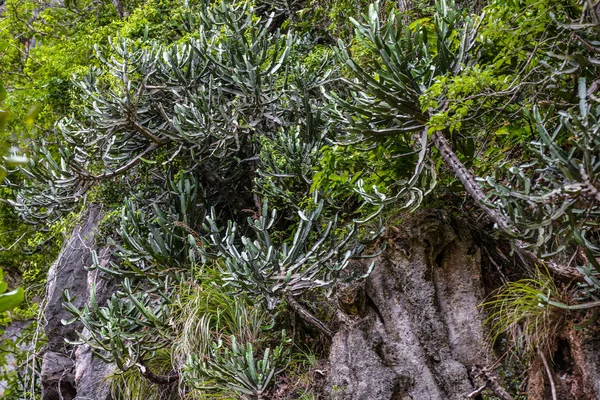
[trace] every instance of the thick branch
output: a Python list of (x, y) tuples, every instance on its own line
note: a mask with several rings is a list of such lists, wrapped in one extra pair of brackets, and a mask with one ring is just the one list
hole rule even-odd
[(171, 139), (167, 138), (162, 139), (154, 135), (150, 130), (143, 126), (137, 121), (136, 120), (131, 118), (130, 121), (129, 121), (133, 128), (140, 133), (146, 138), (156, 144), (160, 145), (165, 144), (170, 141), (170, 140)]
[(293, 295), (286, 291), (285, 296), (286, 300), (292, 309), (306, 322), (318, 329), (322, 333), (330, 339), (333, 338), (333, 333), (324, 323), (314, 316), (303, 306), (297, 301)]
[[(432, 136), (433, 142), (435, 146), (440, 153), (444, 162), (448, 168), (452, 170), (467, 192), (475, 202), (480, 209), (497, 225), (500, 230), (507, 230), (514, 229), (514, 225), (496, 210), (492, 209), (486, 205), (486, 197), (473, 175), (458, 158), (451, 148), (449, 143), (441, 131), (435, 131)], [(569, 281), (574, 280), (583, 281), (583, 275), (576, 269), (562, 266), (547, 260), (544, 264), (558, 278)], [(538, 265), (542, 263), (534, 253), (523, 249), (524, 245), (522, 241), (515, 240), (519, 254), (523, 257), (525, 261), (534, 265)]]
[(448, 141), (441, 131), (435, 131), (432, 136), (433, 142), (435, 146), (440, 153), (447, 167), (451, 169), (460, 181), (467, 192), (475, 202), (480, 209), (497, 225), (499, 229), (504, 230), (508, 229), (512, 224), (502, 215), (497, 211), (488, 207), (485, 203), (486, 199), (485, 195), (471, 173), (458, 158), (450, 146)]
[(162, 385), (166, 385), (171, 384), (179, 380), (179, 375), (175, 373), (171, 375), (160, 375), (156, 374), (150, 370), (140, 361), (137, 365), (139, 369), (142, 376), (151, 382), (157, 384)]
[(114, 177), (119, 175), (127, 171), (135, 166), (140, 162), (143, 157), (157, 149), (165, 144), (169, 143), (170, 139), (161, 143), (154, 143), (151, 145), (141, 153), (134, 157), (131, 161), (119, 168), (109, 173), (105, 173), (100, 175), (83, 175), (79, 178), (84, 181), (97, 181)]

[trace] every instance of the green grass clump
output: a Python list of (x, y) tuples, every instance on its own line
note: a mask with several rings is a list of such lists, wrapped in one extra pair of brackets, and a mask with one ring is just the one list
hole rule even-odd
[(538, 270), (534, 277), (508, 283), (489, 301), (483, 305), (493, 310), (485, 322), (490, 328), (491, 343), (495, 343), (501, 335), (506, 334), (508, 339), (519, 353), (526, 358), (530, 359), (540, 352), (544, 354), (551, 354), (551, 349), (563, 328), (566, 321), (566, 315), (565, 310), (549, 305), (547, 300), (552, 299), (562, 302), (567, 302), (566, 293), (560, 290), (547, 271)]

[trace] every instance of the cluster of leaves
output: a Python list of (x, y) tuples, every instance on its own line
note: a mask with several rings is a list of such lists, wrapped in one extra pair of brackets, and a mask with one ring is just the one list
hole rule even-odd
[[(177, 303), (186, 310), (178, 343), (174, 353), (183, 364), (183, 372), (185, 379), (194, 388), (202, 393), (212, 393), (220, 388), (233, 393), (243, 394), (252, 398), (265, 398), (276, 376), (282, 373), (289, 363), (289, 356), (292, 345), (291, 338), (286, 338), (286, 331), (273, 329), (274, 323), (273, 316), (262, 308), (251, 305), (247, 296), (226, 294), (215, 285), (225, 282), (216, 279), (199, 288), (198, 294), (194, 294), (190, 291)], [(193, 353), (188, 352), (190, 348), (196, 349)]]
[[(494, 204), (517, 228), (510, 234), (521, 240), (524, 246), (538, 253), (540, 257), (580, 271), (582, 277), (566, 302), (562, 296), (553, 296), (554, 291), (534, 290), (540, 306), (572, 311), (592, 309), (588, 321), (580, 326), (586, 326), (596, 319), (600, 305), (600, 274), (597, 215), (600, 198), (598, 190), (598, 165), (597, 154), (600, 143), (600, 107), (595, 93), (598, 87), (598, 61), (596, 57), (600, 50), (598, 38), (599, 27), (597, 9), (585, 7), (578, 18), (562, 24), (563, 29), (578, 39), (577, 47), (569, 53), (550, 53), (551, 57), (562, 61), (564, 69), (554, 71), (571, 79), (578, 75), (576, 95), (577, 102), (572, 102), (567, 108), (556, 105), (544, 108), (542, 103), (533, 108), (533, 113), (525, 113), (535, 127), (536, 139), (527, 145), (527, 150), (533, 157), (528, 162), (506, 167), (501, 174), (488, 175), (486, 182), (497, 199)], [(586, 84), (586, 77), (593, 79), (591, 84)]]
[[(351, 257), (356, 257), (362, 252), (362, 246), (347, 249), (348, 242), (355, 236), (356, 226), (351, 226), (342, 238), (335, 234), (337, 219), (324, 224), (319, 218), (323, 208), (323, 201), (318, 201), (310, 212), (299, 211), (300, 222), (296, 225), (293, 240), (289, 243), (284, 241), (280, 246), (272, 239), (272, 233), (277, 214), (274, 209), (270, 216), (265, 202), (262, 215), (257, 219), (247, 221), (257, 239), (242, 236), (239, 240), (236, 236), (237, 226), (230, 222), (223, 236), (220, 227), (216, 224), (214, 212), (206, 220), (205, 230), (209, 232), (210, 246), (218, 251), (218, 255), (224, 258), (225, 267), (223, 271), (224, 279), (241, 292), (250, 295), (258, 301), (265, 300), (268, 309), (274, 309), (285, 292), (296, 296), (308, 290), (319, 288), (331, 288), (336, 283), (338, 274), (346, 268)], [(315, 239), (308, 240), (314, 230), (318, 235)], [(311, 242), (315, 242), (310, 246), (306, 245)]]
[(4, 312), (10, 310), (20, 304), (24, 297), (24, 293), (22, 288), (18, 288), (10, 292), (6, 292), (8, 288), (7, 284), (3, 279), (3, 273), (0, 268), (0, 312)]
[[(539, 135), (539, 140), (532, 143), (531, 149), (537, 158), (527, 163), (509, 168), (508, 182), (499, 183), (491, 175), (487, 181), (493, 188), (498, 199), (496, 205), (518, 227), (518, 236), (526, 242), (528, 247), (536, 250), (543, 259), (559, 258), (565, 264), (573, 263), (583, 274), (585, 281), (579, 286), (575, 300), (592, 302), (585, 304), (569, 305), (553, 300), (545, 293), (540, 293), (540, 302), (565, 309), (574, 310), (592, 308), (600, 306), (598, 299), (600, 295), (600, 265), (597, 260), (600, 255), (596, 220), (600, 195), (597, 185), (598, 166), (597, 153), (600, 143), (600, 107), (588, 104), (586, 80), (582, 77), (579, 81), (580, 106), (579, 113), (560, 111), (560, 117), (552, 132), (548, 132), (546, 124), (538, 109), (534, 109), (533, 115)], [(570, 256), (579, 253), (580, 257)]]
[(91, 69), (86, 79), (78, 84), (85, 107), (83, 119), (65, 119), (59, 123), (58, 130), (70, 146), (59, 148), (60, 158), (56, 157), (43, 142), (30, 162), (31, 178), (45, 183), (46, 188), (41, 194), (23, 191), (15, 204), (25, 217), (47, 219), (74, 206), (95, 182), (117, 176), (131, 169), (160, 147), (169, 149), (174, 159), (180, 151), (203, 176), (201, 182), (209, 193), (229, 202), (231, 207), (242, 209), (251, 205), (249, 174), (255, 167), (253, 157), (257, 152), (253, 136), (272, 135), (279, 129), (286, 129), (289, 121), (305, 124), (301, 119), (312, 110), (303, 108), (287, 93), (299, 91), (298, 82), (288, 82), (288, 68), (295, 67), (286, 63), (294, 41), (293, 35), (271, 32), (272, 19), (262, 20), (255, 18), (247, 5), (234, 8), (222, 4), (203, 14), (193, 9), (185, 10), (181, 30), (198, 32), (197, 36), (172, 45), (164, 45), (156, 41), (147, 42), (142, 47), (124, 38), (113, 43), (114, 58), (106, 59), (99, 53), (103, 69)]

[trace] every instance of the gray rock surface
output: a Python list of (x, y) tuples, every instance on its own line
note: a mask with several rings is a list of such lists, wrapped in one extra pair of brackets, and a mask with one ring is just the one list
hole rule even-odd
[(482, 311), (477, 306), (485, 299), (480, 271), (480, 254), (467, 229), (461, 228), (445, 213), (420, 213), (402, 225), (402, 230), (388, 236), (388, 250), (377, 259), (377, 266), (366, 282), (367, 316), (336, 334), (332, 344), (330, 356), (330, 380), (329, 387), (331, 398), (338, 400), (374, 399), (381, 400), (437, 400), (460, 399), (474, 390), (468, 372), (473, 365), (485, 365), (488, 360), (488, 351), (481, 326), (484, 318)]
[(48, 351), (43, 355), (41, 376), (44, 390), (43, 395), (43, 399), (59, 399), (70, 400), (74, 399), (76, 392), (74, 378), (74, 362), (70, 357), (53, 351)]
[(107, 377), (111, 375), (115, 370), (115, 365), (108, 364), (99, 359), (94, 357), (93, 353), (88, 345), (82, 345), (77, 348), (75, 354), (75, 380), (77, 391), (77, 395), (76, 400), (107, 400), (111, 399), (110, 392), (110, 386)]
[(582, 372), (584, 376), (584, 392), (590, 394), (590, 398), (592, 398), (594, 392), (596, 395), (596, 399), (600, 399), (600, 329), (597, 329), (594, 336), (590, 335), (583, 339), (582, 354), (583, 361), (581, 362), (582, 368)]
[(111, 283), (99, 275), (98, 271), (88, 271), (87, 267), (92, 266), (92, 251), (97, 251), (100, 263), (107, 263), (110, 258), (109, 250), (98, 248), (95, 241), (95, 231), (103, 216), (101, 207), (93, 204), (88, 209), (79, 226), (75, 228), (57, 260), (50, 270), (48, 276), (44, 327), (48, 342), (42, 365), (42, 400), (72, 399), (83, 400), (106, 400), (110, 398), (106, 377), (114, 371), (114, 367), (95, 358), (87, 346), (73, 346), (66, 343), (65, 339), (77, 339), (77, 332), (81, 332), (83, 328), (80, 324), (63, 325), (60, 320), (73, 318), (63, 307), (62, 292), (66, 289), (75, 299), (73, 303), (80, 308), (87, 302), (92, 285), (96, 285), (98, 302), (102, 303), (112, 289)]

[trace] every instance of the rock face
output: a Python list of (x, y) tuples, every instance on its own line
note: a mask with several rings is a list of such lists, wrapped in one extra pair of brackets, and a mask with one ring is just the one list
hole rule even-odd
[[(594, 326), (584, 331), (577, 330), (570, 324), (564, 328), (555, 346), (553, 355), (550, 361), (552, 366), (552, 377), (557, 397), (563, 400), (596, 400), (600, 398), (600, 328)], [(527, 394), (531, 400), (544, 400), (552, 397), (551, 389), (547, 382), (547, 374), (542, 374), (540, 388)]]
[(95, 231), (103, 216), (101, 207), (93, 204), (88, 209), (80, 225), (75, 228), (71, 236), (48, 275), (46, 306), (44, 313), (46, 324), (44, 329), (47, 336), (47, 350), (43, 357), (42, 368), (42, 400), (68, 400), (72, 399), (85, 400), (106, 400), (110, 399), (109, 390), (105, 378), (113, 372), (114, 367), (93, 357), (90, 350), (85, 346), (71, 346), (66, 343), (64, 339), (76, 339), (82, 327), (79, 323), (66, 326), (61, 323), (62, 319), (71, 319), (71, 315), (63, 308), (62, 293), (66, 288), (74, 299), (74, 304), (81, 308), (88, 300), (92, 285), (96, 285), (98, 302), (102, 302), (111, 291), (111, 284), (100, 276), (97, 271), (88, 271), (87, 267), (92, 266), (92, 251), (97, 251), (100, 263), (107, 263), (110, 257), (108, 249), (99, 249), (95, 243)]
[(362, 318), (336, 334), (331, 347), (330, 360), (331, 371), (329, 387), (331, 398), (338, 400), (391, 400), (418, 399), (443, 400), (463, 398), (474, 390), (469, 374), (471, 367), (488, 364), (489, 353), (481, 326), (484, 319), (483, 312), (477, 306), (485, 299), (481, 278), (479, 249), (475, 246), (468, 230), (442, 212), (427, 212), (410, 218), (399, 231), (387, 239), (388, 247), (385, 253), (377, 259), (377, 266), (365, 283), (366, 307)]

